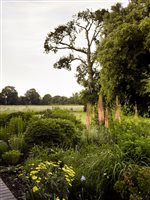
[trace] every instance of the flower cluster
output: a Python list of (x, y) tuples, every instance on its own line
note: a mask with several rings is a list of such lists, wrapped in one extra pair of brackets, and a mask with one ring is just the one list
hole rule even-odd
[(33, 164), (31, 164), (30, 169), (30, 171), (26, 173), (26, 180), (28, 180), (28, 182), (31, 188), (33, 193), (43, 193), (47, 195), (49, 195), (50, 199), (53, 198), (53, 195), (56, 195), (56, 199), (58, 200), (61, 198), (65, 200), (66, 199), (68, 195), (69, 187), (71, 187), (75, 176), (75, 173), (72, 167), (62, 163), (61, 161), (56, 162), (48, 161), (44, 161), (46, 162), (41, 162), (37, 165)]
[(70, 186), (72, 186), (72, 181), (74, 180), (75, 174), (74, 169), (73, 171), (72, 167), (69, 167), (65, 164), (63, 168), (62, 169), (65, 175), (65, 178), (69, 185)]

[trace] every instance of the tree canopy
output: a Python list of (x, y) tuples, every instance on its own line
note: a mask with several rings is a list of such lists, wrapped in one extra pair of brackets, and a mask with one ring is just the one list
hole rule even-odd
[(42, 99), (42, 104), (47, 105), (51, 104), (52, 96), (49, 94), (45, 94), (43, 98)]
[(101, 94), (104, 95), (108, 104), (113, 103), (117, 95), (118, 96), (122, 104), (127, 106), (132, 105), (132, 107), (137, 104), (139, 112), (142, 114), (148, 112), (150, 108), (150, 91), (148, 90), (150, 74), (150, 20), (149, 16), (150, 10), (150, 4), (148, 1), (132, 0), (126, 8), (123, 8), (120, 4), (116, 4), (116, 6), (113, 6), (111, 12), (106, 14), (105, 17), (103, 27), (103, 33), (104, 39), (100, 42), (98, 50), (98, 60), (102, 67), (100, 80), (101, 90)]
[(31, 104), (35, 105), (39, 105), (40, 103), (40, 96), (37, 91), (33, 88), (31, 89), (29, 89), (25, 94), (25, 96), (29, 105)]
[(0, 93), (0, 105), (50, 105), (54, 104), (59, 105), (81, 105), (83, 104), (81, 94), (79, 93), (73, 93), (71, 97), (61, 96), (57, 95), (52, 97), (50, 94), (45, 94), (42, 99), (38, 92), (34, 88), (27, 90), (24, 96), (19, 96), (18, 98), (18, 93), (15, 88), (16, 87), (10, 86), (6, 86), (5, 89), (4, 87)]
[(0, 103), (6, 105), (14, 105), (18, 103), (18, 94), (15, 88), (16, 87), (10, 86), (5, 86), (7, 87), (3, 88), (1, 93), (0, 94)]
[(58, 26), (53, 32), (48, 33), (44, 44), (45, 52), (47, 53), (51, 52), (56, 53), (62, 49), (66, 55), (62, 57), (54, 64), (54, 67), (59, 69), (63, 68), (71, 71), (73, 61), (76, 61), (77, 66), (76, 71), (77, 82), (83, 86), (84, 86), (88, 94), (90, 102), (93, 102), (99, 90), (99, 86), (98, 82), (100, 69), (98, 63), (96, 65), (96, 46), (99, 42), (99, 36), (102, 25), (104, 14), (108, 11), (104, 10), (98, 10), (93, 12), (88, 9), (85, 11), (80, 12), (72, 18), (74, 19), (70, 21), (67, 24)]

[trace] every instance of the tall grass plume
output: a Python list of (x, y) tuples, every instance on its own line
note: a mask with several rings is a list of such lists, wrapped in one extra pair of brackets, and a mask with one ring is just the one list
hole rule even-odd
[(106, 108), (105, 115), (105, 127), (108, 128), (109, 127), (108, 116), (108, 108)]
[(134, 106), (135, 113), (135, 117), (138, 117), (138, 111), (136, 101), (135, 103), (135, 108)]
[(116, 105), (115, 118), (116, 121), (121, 122), (121, 106), (119, 102), (118, 96), (116, 96)]
[(87, 104), (86, 117), (86, 126), (88, 130), (90, 129), (91, 119), (91, 105), (89, 104)]
[(102, 96), (100, 94), (98, 102), (98, 116), (99, 124), (102, 125), (103, 125), (105, 121), (104, 114), (104, 109)]

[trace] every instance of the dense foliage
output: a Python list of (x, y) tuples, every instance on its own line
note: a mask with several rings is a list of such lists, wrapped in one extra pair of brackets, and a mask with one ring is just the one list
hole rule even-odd
[(143, 115), (144, 113), (150, 115), (150, 92), (148, 89), (148, 83), (150, 76), (150, 48), (149, 50), (150, 42), (150, 20), (149, 16), (150, 10), (150, 5), (149, 1), (131, 1), (127, 7), (123, 8), (119, 3), (112, 7), (111, 12), (106, 15), (104, 21), (102, 34), (104, 37), (99, 45), (98, 55), (98, 59), (102, 67), (100, 79), (101, 89), (101, 94), (106, 97), (106, 102), (110, 104), (114, 103), (116, 96), (118, 96), (122, 105), (124, 105), (130, 109), (132, 112), (136, 103), (139, 113)]
[(15, 88), (16, 87), (10, 86), (5, 86), (7, 87), (3, 88), (0, 94), (0, 104), (5, 105), (17, 105), (18, 103), (18, 94)]
[(25, 141), (29, 144), (33, 145), (34, 144), (46, 144), (50, 146), (57, 145), (64, 146), (68, 147), (76, 144), (78, 138), (74, 124), (71, 121), (63, 119), (39, 119), (31, 122), (28, 127), (25, 134)]

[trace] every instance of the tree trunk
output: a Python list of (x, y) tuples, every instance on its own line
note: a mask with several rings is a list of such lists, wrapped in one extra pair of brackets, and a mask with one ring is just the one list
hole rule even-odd
[(89, 48), (87, 56), (88, 71), (88, 89), (91, 95), (93, 93), (94, 89), (94, 85), (93, 82), (94, 84), (93, 78), (93, 73), (94, 75), (93, 70), (93, 68), (92, 70), (93, 65), (91, 61), (91, 55), (90, 48)]

